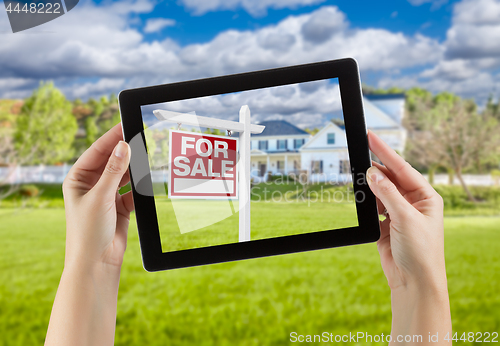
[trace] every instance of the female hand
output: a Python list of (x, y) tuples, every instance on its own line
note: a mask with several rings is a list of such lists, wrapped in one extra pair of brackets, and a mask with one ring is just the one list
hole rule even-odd
[(122, 141), (122, 125), (118, 124), (95, 142), (78, 160), (69, 172), (64, 182), (63, 187), (67, 225), (66, 252), (66, 265), (75, 262), (101, 263), (117, 267), (121, 266), (126, 245), (130, 213), (134, 208), (131, 192), (120, 196), (118, 192), (119, 187), (126, 185), (130, 179), (128, 169), (130, 158), (130, 150), (128, 144)]
[(51, 315), (45, 345), (113, 345), (116, 321), (117, 298), (121, 267), (126, 246), (130, 213), (133, 209), (132, 194), (119, 195), (118, 188), (128, 183), (129, 177), (127, 170), (130, 159), (130, 150), (128, 144), (122, 141), (121, 125), (117, 125), (99, 139), (79, 158), (66, 177), (63, 187), (66, 215), (66, 244), (65, 265)]
[(367, 172), (367, 179), (372, 192), (376, 195), (379, 213), (387, 216), (385, 220), (380, 222), (381, 236), (377, 244), (383, 270), (387, 278), (392, 294), (393, 326), (392, 336), (420, 333), (427, 342), (428, 332), (440, 334), (439, 344), (444, 341), (445, 332), (451, 332), (451, 321), (447, 288), (444, 251), (443, 206), (443, 200), (421, 174), (412, 167), (374, 133), (368, 132), (369, 149), (381, 160), (385, 167), (375, 162)]

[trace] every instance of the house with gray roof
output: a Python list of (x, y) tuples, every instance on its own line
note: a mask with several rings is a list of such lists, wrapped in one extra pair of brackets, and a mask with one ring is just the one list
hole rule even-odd
[[(251, 136), (251, 176), (258, 180), (266, 180), (269, 174), (307, 174), (309, 180), (315, 182), (349, 182), (351, 178), (346, 136), (343, 126), (330, 121), (314, 136), (284, 120), (274, 120), (259, 123), (266, 126), (265, 130), (260, 134)], [(391, 95), (368, 95), (363, 98), (366, 123), (367, 128), (377, 134), (394, 149), (403, 154), (406, 138), (406, 131), (402, 125), (402, 121), (404, 114), (405, 99), (404, 94)]]

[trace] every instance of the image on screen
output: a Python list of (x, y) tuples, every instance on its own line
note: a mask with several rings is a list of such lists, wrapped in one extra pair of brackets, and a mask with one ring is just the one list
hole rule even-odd
[[(167, 252), (346, 228), (358, 226), (356, 207), (338, 80), (331, 79), (317, 81), (141, 106), (144, 133), (131, 141), (131, 145), (147, 142), (144, 151), (149, 163), (149, 172), (138, 173), (131, 167), (137, 192), (154, 197), (162, 248), (162, 252)], [(141, 187), (138, 176), (150, 173), (153, 189)], [(242, 151), (245, 136), (239, 136), (244, 128), (250, 133), (248, 151)], [(245, 202), (246, 193), (250, 195), (250, 202)], [(244, 124), (247, 116), (251, 127)], [(249, 211), (249, 219), (243, 216)]]

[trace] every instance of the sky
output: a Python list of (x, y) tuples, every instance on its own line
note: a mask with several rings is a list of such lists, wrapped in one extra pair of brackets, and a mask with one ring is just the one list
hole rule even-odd
[(52, 80), (70, 99), (96, 97), (131, 88), (320, 61), (351, 57), (358, 60), (362, 82), (373, 87), (387, 88), (394, 86), (404, 88), (419, 86), (434, 92), (449, 91), (484, 104), (490, 95), (500, 96), (500, 0), (400, 0), (396, 1), (308, 0), (143, 0), (102, 1), (82, 0), (72, 11), (48, 23), (16, 34), (12, 33), (5, 9), (0, 7), (0, 98), (20, 98), (28, 96), (41, 80)]

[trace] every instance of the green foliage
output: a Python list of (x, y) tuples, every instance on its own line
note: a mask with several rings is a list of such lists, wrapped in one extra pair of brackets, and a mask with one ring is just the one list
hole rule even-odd
[(497, 103), (494, 103), (493, 98), (491, 95), (488, 99), (486, 107), (485, 112), (489, 114), (495, 118), (500, 121), (500, 100), (497, 101)]
[(438, 185), (433, 188), (442, 196), (444, 203), (444, 209), (445, 215), (500, 215), (500, 187), (495, 187), (477, 186), (469, 187), (470, 191), (478, 202), (479, 203), (474, 203), (468, 200), (468, 197), (464, 190), (459, 186)]
[(363, 94), (367, 95), (372, 94), (382, 95), (385, 94), (400, 94), (405, 93), (405, 89), (404, 89), (397, 87), (391, 87), (387, 89), (377, 88), (376, 88), (363, 84), (362, 88)]
[(222, 136), (225, 134), (224, 131), (222, 131), (218, 129), (213, 129), (207, 128), (203, 133)]
[(109, 105), (118, 105), (118, 99), (116, 95), (117, 94), (112, 93), (109, 98)]
[(500, 185), (500, 170), (496, 169), (492, 170), (490, 174), (491, 174), (493, 180), (495, 185), (497, 186)]
[(104, 107), (105, 107), (103, 103), (96, 100), (90, 97), (87, 103), (91, 108), (94, 116), (98, 117), (103, 113)]
[(321, 130), (318, 128), (309, 129), (311, 128), (306, 128), (303, 130), (314, 136), (315, 135)]
[(417, 168), (432, 171), (441, 167), (457, 177), (470, 201), (474, 201), (474, 197), (470, 192), (462, 177), (463, 172), (473, 170), (481, 173), (484, 168), (496, 165), (500, 159), (500, 128), (497, 120), (487, 112), (478, 113), (476, 104), (471, 100), (464, 100), (456, 95), (446, 92), (440, 93), (434, 96), (426, 90), (415, 88), (408, 91), (407, 111), (408, 115), (405, 124), (409, 132), (405, 156), (408, 161)]
[(36, 185), (30, 184), (28, 185), (23, 185), (20, 189), (20, 195), (30, 197), (34, 197), (38, 196), (39, 192), (40, 192), (38, 187)]
[[(51, 208), (56, 207), (62, 208), (64, 204), (61, 184), (45, 184), (42, 183), (38, 184), (24, 184), (20, 186), (18, 190), (1, 201), (0, 207), (5, 208), (18, 208), (22, 207), (27, 208), (38, 208), (47, 207)], [(0, 187), (0, 195), (4, 189), (8, 189), (8, 186)], [(34, 193), (37, 195), (31, 197), (28, 195)]]
[[(391, 323), (390, 292), (383, 274), (375, 244), (370, 244), (279, 256), (154, 273), (146, 273), (142, 267), (135, 217), (132, 216), (119, 290), (115, 345), (290, 345), (289, 333), (316, 334), (325, 331), (335, 334), (363, 331), (375, 335), (390, 333)], [(0, 344), (10, 346), (43, 344), (53, 301), (63, 268), (65, 243), (65, 221), (63, 208), (23, 211), (1, 210), (0, 236), (5, 246), (0, 254), (3, 269), (0, 273)], [(445, 244), (448, 280), (454, 331), (498, 331), (500, 318), (500, 296), (496, 293), (500, 284), (499, 219), (490, 217), (445, 218)]]
[(41, 83), (39, 88), (25, 101), (17, 121), (17, 129), (14, 137), (19, 156), (28, 158), (28, 162), (34, 164), (52, 164), (64, 161), (70, 159), (73, 155), (73, 149), (72, 144), (74, 140), (77, 129), (77, 124), (76, 120), (72, 114), (72, 108), (71, 104), (59, 90), (54, 87), (53, 83)]
[(120, 115), (119, 111), (115, 111), (109, 119), (102, 120), (99, 125), (100, 133), (99, 137), (101, 136), (121, 121)]
[(90, 116), (86, 118), (85, 117), (85, 122), (84, 126), (86, 134), (85, 141), (86, 147), (90, 147), (92, 144), (97, 138), (99, 131), (99, 129), (97, 125), (96, 117), (94, 116)]

